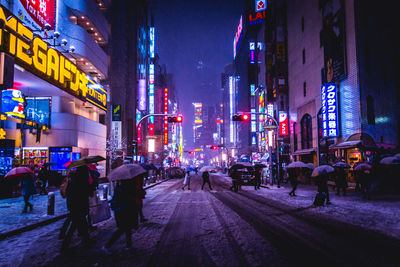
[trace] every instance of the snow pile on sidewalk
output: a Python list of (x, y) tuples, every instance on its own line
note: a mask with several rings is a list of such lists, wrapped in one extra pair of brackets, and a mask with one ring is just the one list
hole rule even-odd
[[(365, 228), (377, 231), (400, 239), (400, 195), (380, 194), (376, 193), (371, 195), (371, 200), (364, 200), (360, 192), (347, 192), (347, 196), (337, 196), (335, 191), (330, 189), (330, 200), (333, 204), (322, 207), (313, 207), (307, 210), (318, 215), (331, 217), (337, 220)], [(241, 190), (251, 192), (295, 208), (306, 208), (312, 206), (317, 190), (316, 185), (298, 185), (295, 198), (288, 195), (291, 190), (290, 184), (285, 184), (279, 188), (275, 185), (265, 185), (270, 188), (263, 188), (255, 191), (253, 186), (243, 186)], [(230, 178), (226, 177), (227, 181), (231, 182)]]

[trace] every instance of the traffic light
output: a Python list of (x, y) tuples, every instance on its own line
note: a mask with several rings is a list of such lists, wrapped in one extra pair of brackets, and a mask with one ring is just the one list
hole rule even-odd
[(182, 123), (183, 121), (183, 117), (180, 115), (176, 115), (172, 116), (168, 116), (168, 122), (171, 123)]
[(194, 155), (194, 151), (190, 151), (190, 155)]
[(213, 150), (217, 150), (217, 146), (216, 145), (212, 145), (210, 148)]
[(236, 114), (232, 116), (232, 120), (235, 121), (248, 121), (250, 117), (248, 116), (250, 115), (244, 114)]

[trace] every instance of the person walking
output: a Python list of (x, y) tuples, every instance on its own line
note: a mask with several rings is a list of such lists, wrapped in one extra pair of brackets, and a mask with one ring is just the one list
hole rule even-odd
[(67, 197), (67, 195), (70, 189), (71, 181), (71, 177), (75, 170), (69, 170), (67, 177), (65, 177), (61, 185), (60, 186), (60, 193), (62, 197), (66, 199), (66, 204), (68, 212), (67, 216), (61, 228), (60, 229), (59, 238), (60, 240), (65, 238), (66, 233), (71, 223), (71, 199)]
[(34, 182), (34, 179), (32, 175), (28, 173), (27, 173), (22, 176), (21, 185), (22, 189), (22, 193), (24, 200), (25, 205), (23, 210), (22, 213), (27, 213), (28, 208), (28, 206), (31, 212), (33, 208), (33, 205), (29, 202), (29, 198), (35, 193), (36, 193)]
[(143, 184), (144, 176), (142, 175), (140, 175), (135, 178), (136, 183), (136, 202), (138, 209), (138, 213), (140, 218), (140, 222), (145, 222), (148, 220), (144, 217), (143, 210), (143, 199), (145, 198), (146, 192), (144, 188), (143, 189)]
[(254, 177), (255, 175), (254, 188), (255, 190), (260, 189), (261, 179), (261, 169), (257, 168), (256, 170), (255, 168), (255, 173)]
[(68, 187), (67, 194), (67, 201), (69, 201), (70, 205), (71, 224), (69, 228), (63, 241), (61, 250), (64, 251), (68, 249), (71, 239), (76, 229), (82, 238), (83, 243), (89, 244), (90, 240), (88, 229), (88, 222), (86, 217), (89, 212), (89, 197), (91, 189), (89, 183), (89, 170), (86, 165), (77, 167), (76, 171), (71, 176), (71, 183)]
[(317, 189), (318, 193), (325, 193), (326, 201), (327, 206), (328, 205), (333, 203), (330, 202), (329, 196), (328, 183), (327, 185), (328, 175), (330, 174), (325, 174), (317, 176), (316, 181), (317, 185)]
[(298, 176), (300, 176), (301, 170), (300, 168), (292, 168), (290, 169), (289, 170), (289, 180), (292, 187), (292, 189), (289, 193), (290, 196), (296, 196), (295, 191), (297, 189), (298, 181)]
[(198, 167), (195, 167), (195, 175), (199, 174), (198, 173)]
[(131, 232), (132, 229), (138, 229), (138, 210), (136, 198), (137, 198), (136, 185), (136, 179), (129, 179), (125, 180), (118, 180), (115, 188), (113, 197), (110, 203), (111, 208), (114, 212), (115, 222), (116, 220), (117, 229), (112, 235), (108, 242), (101, 249), (107, 254), (111, 253), (109, 250), (113, 244), (117, 241), (122, 234), (125, 234), (126, 241), (126, 245), (125, 249), (129, 251), (132, 247)]
[(45, 165), (47, 166), (42, 167), (38, 174), (38, 182), (40, 191), (39, 192), (40, 195), (46, 195), (47, 193), (46, 189), (46, 185), (50, 175), (50, 169), (49, 171), (50, 166), (49, 165)]
[(346, 194), (346, 190), (348, 185), (347, 182), (347, 174), (344, 168), (337, 168), (336, 170), (335, 183), (337, 192), (336, 195), (340, 196), (340, 192), (342, 189), (342, 193), (344, 197)]
[(205, 173), (204, 171), (202, 175), (203, 181), (202, 187), (201, 189), (203, 190), (205, 184), (208, 183), (209, 189), (212, 190), (211, 184), (210, 181), (210, 176), (208, 172), (209, 171), (205, 171)]
[(361, 172), (360, 171), (359, 178), (360, 176), (360, 181), (362, 197), (364, 199), (370, 200), (371, 198), (370, 194), (372, 181), (372, 176), (370, 170), (365, 170)]
[(190, 188), (190, 171), (186, 171), (186, 173), (183, 183), (182, 189), (183, 191), (185, 187), (188, 186), (188, 190), (192, 190)]

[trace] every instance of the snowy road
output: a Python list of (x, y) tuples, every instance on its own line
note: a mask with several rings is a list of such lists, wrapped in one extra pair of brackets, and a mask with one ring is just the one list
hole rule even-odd
[(208, 185), (201, 191), (201, 176), (192, 177), (191, 190), (181, 190), (182, 180), (170, 180), (148, 190), (144, 204), (144, 212), (149, 221), (143, 224), (132, 236), (135, 250), (131, 252), (123, 251), (124, 241), (123, 236), (112, 249), (113, 255), (105, 255), (100, 249), (110, 237), (115, 227), (114, 220), (109, 220), (101, 224), (91, 234), (96, 243), (88, 248), (79, 244), (79, 239), (75, 238), (71, 253), (59, 254), (60, 242), (57, 238), (58, 230), (62, 221), (0, 241), (0, 266), (187, 266), (320, 266), (399, 266), (400, 240), (371, 230), (361, 228), (314, 211), (310, 206), (297, 208), (275, 199), (268, 198), (268, 189), (262, 189), (256, 192), (247, 188), (237, 193), (230, 191), (228, 181), (225, 177), (212, 176), (213, 191), (208, 190)]

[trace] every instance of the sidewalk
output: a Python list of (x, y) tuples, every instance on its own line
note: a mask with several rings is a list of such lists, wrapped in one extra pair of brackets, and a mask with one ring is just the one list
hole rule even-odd
[[(65, 217), (68, 212), (66, 205), (66, 200), (60, 194), (59, 190), (54, 190), (55, 198), (55, 215), (47, 215), (47, 211), (48, 195), (35, 195), (28, 201), (33, 204), (33, 210), (23, 214), (22, 212), (24, 205), (23, 197), (4, 199), (0, 200), (0, 240), (12, 235), (54, 222)], [(144, 188), (148, 189), (170, 179), (165, 179), (157, 182), (147, 184)]]

